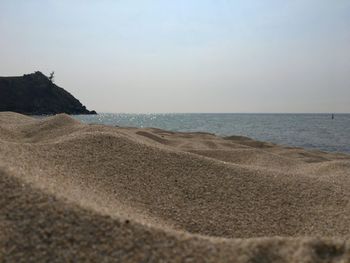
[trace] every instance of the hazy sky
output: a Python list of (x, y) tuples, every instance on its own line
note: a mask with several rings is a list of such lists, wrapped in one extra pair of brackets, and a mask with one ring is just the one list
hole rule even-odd
[(71, 92), (89, 108), (102, 112), (350, 112), (350, 0), (344, 0), (157, 0), (36, 0), (0, 0), (0, 75), (21, 75), (39, 70), (46, 74), (55, 69), (56, 74), (56, 84)]

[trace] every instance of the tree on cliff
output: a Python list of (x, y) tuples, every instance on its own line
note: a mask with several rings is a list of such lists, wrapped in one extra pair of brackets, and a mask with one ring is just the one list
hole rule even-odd
[(52, 82), (53, 84), (54, 80), (54, 76), (55, 72), (53, 70), (50, 74), (49, 78), (50, 82)]

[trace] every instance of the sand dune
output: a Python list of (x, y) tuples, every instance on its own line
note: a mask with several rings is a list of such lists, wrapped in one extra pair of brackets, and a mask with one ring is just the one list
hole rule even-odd
[(350, 155), (330, 153), (281, 146), (257, 141), (238, 136), (223, 138), (207, 133), (179, 133), (153, 129), (121, 128), (82, 124), (66, 115), (58, 115), (40, 120), (14, 113), (0, 113), (0, 262), (65, 262), (70, 261), (115, 262), (350, 262), (350, 205)]

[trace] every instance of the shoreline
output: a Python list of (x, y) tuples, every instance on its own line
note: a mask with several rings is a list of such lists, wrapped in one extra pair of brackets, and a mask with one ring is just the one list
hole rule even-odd
[(187, 132), (196, 131), (201, 131), (213, 133), (219, 136), (241, 135), (249, 137), (259, 141), (272, 142), (276, 144), (294, 147), (302, 147), (306, 149), (317, 149), (323, 151), (345, 153), (350, 154), (350, 147), (348, 143), (350, 140), (349, 125), (350, 115), (338, 116), (333, 121), (329, 115), (289, 115), (281, 114), (277, 115), (255, 114), (171, 114), (106, 114), (100, 113), (98, 117), (90, 116), (74, 116), (75, 119), (88, 123), (96, 123), (116, 126), (154, 127), (166, 130)]

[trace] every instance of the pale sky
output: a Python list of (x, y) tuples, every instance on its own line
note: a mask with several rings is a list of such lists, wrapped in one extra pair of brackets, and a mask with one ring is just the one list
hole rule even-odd
[(140, 113), (163, 112), (350, 112), (350, 0), (344, 0), (152, 0), (0, 0), (0, 76), (9, 76), (41, 71), (47, 76), (53, 69), (56, 73), (56, 84), (68, 90), (90, 109), (100, 112), (125, 112)]

